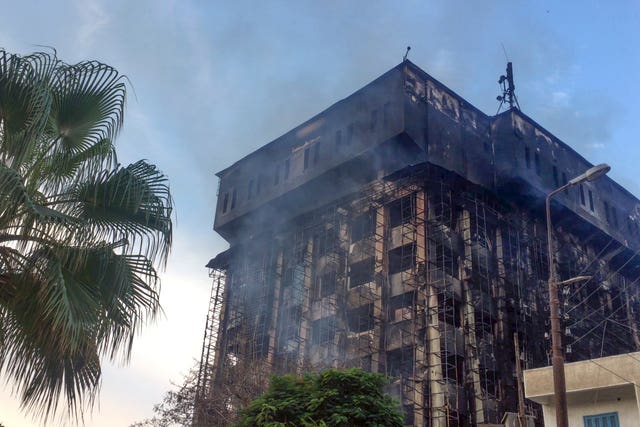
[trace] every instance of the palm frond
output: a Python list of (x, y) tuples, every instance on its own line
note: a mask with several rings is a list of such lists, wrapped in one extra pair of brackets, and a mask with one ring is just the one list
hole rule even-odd
[(24, 57), (10, 54), (0, 49), (0, 133), (2, 137), (2, 150), (1, 155), (4, 163), (17, 167), (32, 155), (47, 122), (52, 100), (46, 84), (39, 75), (38, 68), (47, 68), (47, 62), (53, 60), (42, 56)]
[(98, 239), (119, 240), (125, 238), (129, 240), (128, 253), (141, 253), (153, 260), (158, 259), (165, 263), (171, 243), (172, 233), (172, 200), (166, 178), (156, 167), (142, 160), (124, 168), (119, 168), (91, 178), (76, 188), (76, 197), (81, 203), (74, 215), (84, 220), (87, 225), (86, 233), (95, 235)]
[(142, 326), (159, 312), (159, 281), (154, 265), (165, 263), (172, 240), (172, 201), (166, 177), (154, 166), (143, 161), (124, 167), (118, 166), (113, 141), (122, 124), (126, 94), (125, 78), (110, 66), (93, 60), (70, 65), (59, 60), (55, 52), (18, 56), (0, 50), (0, 374), (11, 380), (26, 409), (45, 418), (58, 411), (59, 402), (64, 400), (66, 413), (77, 419), (93, 404), (100, 382), (100, 356), (129, 358), (134, 337)]
[(104, 139), (114, 139), (122, 124), (124, 111), (126, 87), (124, 79), (114, 68), (99, 62), (91, 61), (72, 65), (64, 65), (57, 68), (51, 88), (53, 101), (49, 124), (51, 133), (60, 139), (60, 145), (59, 150), (75, 154), (84, 150)]

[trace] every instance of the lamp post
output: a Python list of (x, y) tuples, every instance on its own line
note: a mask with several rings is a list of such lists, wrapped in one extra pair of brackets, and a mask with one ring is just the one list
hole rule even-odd
[(569, 427), (568, 420), (565, 377), (564, 370), (564, 356), (562, 350), (562, 341), (560, 325), (560, 308), (558, 292), (558, 284), (555, 278), (550, 202), (553, 196), (566, 189), (587, 181), (592, 181), (603, 176), (610, 170), (610, 166), (606, 164), (600, 164), (589, 169), (585, 172), (569, 181), (568, 183), (552, 191), (546, 198), (546, 211), (549, 277), (548, 281), (552, 347), (552, 359), (555, 402), (556, 414), (556, 423), (557, 427)]

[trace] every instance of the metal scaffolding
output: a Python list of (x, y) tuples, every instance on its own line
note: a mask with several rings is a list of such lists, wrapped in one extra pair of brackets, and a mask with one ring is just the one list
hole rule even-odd
[[(406, 425), (445, 427), (498, 423), (506, 411), (516, 411), (517, 405), (513, 335), (518, 334), (524, 368), (548, 365), (545, 337), (548, 315), (546, 288), (546, 236), (539, 215), (503, 201), (453, 174), (430, 166), (406, 176), (376, 180), (357, 193), (269, 230), (257, 230), (248, 241), (233, 247), (227, 263), (212, 270), (214, 283), (203, 346), (198, 395), (200, 409), (222, 392), (216, 385), (230, 368), (245, 360), (247, 366), (267, 366), (270, 373), (299, 372), (332, 368), (358, 367), (392, 377), (389, 392), (399, 400), (405, 412)], [(587, 273), (595, 278), (564, 292), (565, 325), (570, 331), (567, 349), (569, 360), (637, 350), (640, 306), (636, 280), (624, 266), (611, 266), (604, 254), (612, 252), (601, 241), (563, 232), (557, 255), (561, 280)], [(215, 415), (201, 409), (197, 422), (215, 422)], [(538, 409), (527, 401), (527, 411), (532, 414)], [(260, 383), (253, 389), (254, 397), (262, 391)], [(235, 409), (240, 403), (226, 405)]]

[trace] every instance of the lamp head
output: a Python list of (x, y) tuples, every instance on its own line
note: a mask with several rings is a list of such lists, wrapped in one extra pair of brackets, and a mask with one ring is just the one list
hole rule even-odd
[(582, 183), (586, 181), (593, 181), (605, 175), (610, 171), (611, 167), (608, 165), (603, 163), (592, 167), (582, 174), (576, 177), (569, 181), (569, 185), (572, 186)]

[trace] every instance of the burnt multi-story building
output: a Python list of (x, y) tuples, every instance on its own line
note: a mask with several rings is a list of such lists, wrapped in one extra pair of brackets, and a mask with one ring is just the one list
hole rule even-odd
[[(240, 360), (248, 366), (266, 366), (270, 372), (294, 372), (356, 366), (392, 377), (390, 389), (404, 407), (407, 425), (440, 427), (499, 423), (505, 412), (517, 410), (514, 334), (518, 337), (521, 363), (528, 368), (550, 365), (547, 241), (543, 197), (592, 166), (582, 156), (514, 107), (496, 116), (487, 116), (409, 61), (405, 61), (361, 89), (217, 174), (220, 180), (215, 229), (231, 246), (208, 263), (214, 280), (199, 381), (198, 409), (206, 409), (207, 399), (225, 391), (216, 385)], [(569, 361), (640, 350), (638, 330), (640, 259), (640, 201), (608, 177), (575, 186), (556, 196), (552, 205), (555, 268), (560, 281), (581, 275), (591, 277), (561, 288), (565, 356)]]

